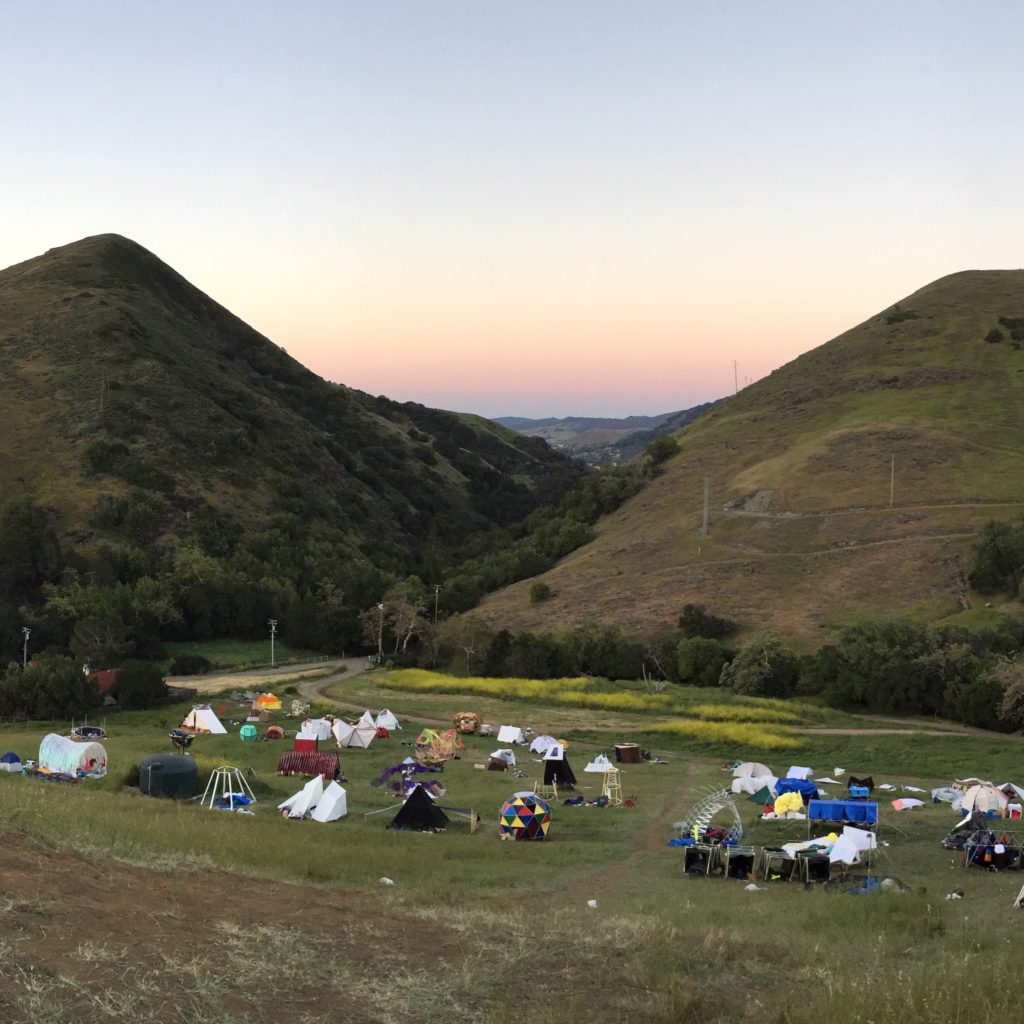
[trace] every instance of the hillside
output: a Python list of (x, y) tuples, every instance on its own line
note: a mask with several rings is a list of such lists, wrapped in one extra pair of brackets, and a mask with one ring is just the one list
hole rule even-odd
[[(700, 603), (753, 629), (768, 627), (813, 645), (827, 637), (834, 626), (868, 614), (901, 613), (932, 620), (955, 614), (971, 600), (966, 585), (971, 539), (989, 518), (1016, 519), (1024, 506), (1020, 482), (1024, 460), (1024, 271), (969, 271), (940, 279), (716, 406), (676, 435), (681, 449), (649, 487), (600, 523), (597, 538), (541, 577), (555, 595), (540, 607), (529, 605), (529, 580), (491, 596), (479, 611), (491, 621), (523, 628), (560, 629), (594, 618), (644, 630), (672, 626), (684, 603)], [(709, 487), (709, 533), (701, 535), (704, 479)]]
[[(0, 505), (25, 494), (48, 511), (64, 548), (80, 558), (79, 567), (111, 582), (159, 572), (153, 560), (190, 545), (219, 560), (240, 555), (232, 572), (290, 582), (298, 592), (324, 579), (351, 605), (378, 600), (381, 579), (415, 572), (432, 579), (499, 530), (560, 497), (582, 475), (583, 467), (545, 445), (486, 420), (373, 397), (321, 379), (196, 288), (147, 250), (118, 235), (89, 237), (0, 272)], [(98, 567), (93, 556), (103, 545), (119, 554)]]

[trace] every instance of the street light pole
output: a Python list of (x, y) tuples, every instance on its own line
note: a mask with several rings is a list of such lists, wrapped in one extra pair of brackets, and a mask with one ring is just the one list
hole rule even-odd
[(29, 638), (31, 631), (29, 627), (22, 627), (23, 637), (24, 635), (23, 648), (23, 669), (27, 667), (27, 647)]
[(436, 627), (438, 615), (438, 600), (439, 592), (441, 588), (441, 584), (434, 584), (433, 587), (435, 596), (434, 619), (434, 624)]
[(380, 612), (380, 617), (378, 633), (378, 655), (377, 660), (378, 666), (381, 662), (383, 653), (382, 638), (383, 629), (384, 607), (384, 603), (379, 603), (377, 606)]
[(271, 651), (271, 667), (275, 667), (274, 642), (276, 634), (277, 623), (276, 619), (271, 618), (267, 621), (270, 627)]

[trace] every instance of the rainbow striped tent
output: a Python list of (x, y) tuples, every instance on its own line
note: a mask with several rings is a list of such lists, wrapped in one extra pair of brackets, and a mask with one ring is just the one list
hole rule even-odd
[(547, 837), (551, 819), (551, 806), (532, 792), (518, 792), (505, 802), (501, 809), (499, 817), (499, 831), (503, 837), (510, 836), (517, 840), (541, 840)]

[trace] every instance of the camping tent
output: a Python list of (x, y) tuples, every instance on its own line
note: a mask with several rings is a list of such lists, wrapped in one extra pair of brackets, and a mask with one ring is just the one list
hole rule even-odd
[(375, 727), (382, 728), (389, 730), (399, 730), (402, 728), (396, 716), (388, 709), (383, 709), (377, 716), (375, 720)]
[(299, 819), (307, 816), (318, 803), (324, 793), (323, 776), (315, 775), (305, 784), (301, 790), (288, 799), (278, 805), (278, 810), (282, 811), (285, 817)]
[(446, 828), (449, 819), (434, 802), (422, 785), (416, 785), (388, 827), (399, 830), (428, 831)]
[(347, 797), (346, 790), (333, 780), (325, 789), (322, 796), (310, 815), (313, 821), (325, 823), (339, 819), (347, 814)]
[(39, 747), (38, 768), (46, 772), (74, 776), (81, 774), (96, 777), (101, 777), (106, 774), (107, 756), (103, 746), (95, 742), (79, 742), (51, 733), (44, 736)]
[(499, 743), (506, 743), (525, 744), (526, 740), (522, 731), (518, 726), (510, 725), (501, 725), (497, 738)]
[(18, 755), (12, 752), (5, 752), (0, 758), (0, 770), (11, 772), (21, 772), (23, 768), (21, 761)]
[(281, 703), (280, 698), (269, 692), (264, 693), (260, 692), (257, 697), (256, 702), (258, 709), (268, 711), (281, 709)]
[(584, 768), (584, 772), (604, 774), (607, 769), (612, 766), (608, 756), (602, 753), (596, 756), (593, 761), (589, 762)]
[[(573, 789), (576, 784), (576, 779), (568, 760), (564, 754), (560, 757), (545, 757), (544, 783), (546, 786), (555, 785)], [(560, 744), (557, 749), (562, 750)]]
[(303, 721), (301, 726), (300, 731), (304, 736), (312, 736), (319, 740), (326, 740), (332, 737), (332, 721), (325, 718), (307, 719)]
[(243, 742), (258, 741), (258, 732), (256, 726), (250, 723), (242, 724), (239, 735)]
[(499, 834), (518, 840), (542, 840), (548, 836), (551, 819), (551, 807), (533, 792), (518, 792), (504, 803), (499, 813)]
[(976, 810), (988, 815), (997, 816), (1002, 816), (1006, 808), (1008, 801), (1006, 795), (992, 785), (974, 785), (969, 788), (960, 800), (959, 809), (954, 801), (954, 809), (958, 809), (966, 815)]
[(355, 725), (344, 722), (340, 719), (336, 719), (333, 724), (333, 732), (338, 747), (345, 747), (368, 748), (376, 736), (376, 727), (371, 718), (368, 724), (361, 719)]
[(545, 734), (534, 738), (529, 747), (530, 753), (546, 754), (548, 750), (558, 742), (555, 737)]
[(734, 779), (745, 778), (745, 777), (760, 778), (770, 776), (775, 778), (770, 768), (761, 763), (755, 762), (743, 762), (736, 765), (733, 769), (732, 774)]
[(192, 708), (181, 724), (180, 728), (197, 733), (220, 734), (226, 734), (227, 731), (209, 705), (200, 705)]
[(489, 758), (489, 769), (502, 771), (507, 770), (516, 766), (516, 760), (514, 752), (510, 749), (498, 749), (491, 754)]

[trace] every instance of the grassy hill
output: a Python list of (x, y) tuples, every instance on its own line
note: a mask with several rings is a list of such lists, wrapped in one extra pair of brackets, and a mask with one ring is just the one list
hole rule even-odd
[[(728, 399), (675, 435), (681, 449), (651, 486), (599, 524), (598, 537), (542, 577), (554, 593), (553, 600), (531, 608), (527, 581), (489, 597), (480, 610), (487, 618), (520, 627), (557, 629), (595, 618), (645, 630), (672, 625), (683, 603), (696, 602), (753, 628), (770, 627), (814, 645), (834, 627), (867, 614), (898, 613), (934, 620), (959, 613), (971, 600), (966, 584), (971, 540), (986, 520), (1017, 518), (1023, 509), (1024, 445), (1024, 271), (970, 271), (942, 278)], [(709, 530), (702, 535), (704, 479), (709, 487)]]
[[(582, 467), (543, 444), (481, 418), (388, 401), (321, 379), (200, 291), (142, 247), (115, 234), (87, 238), (0, 272), (0, 493), (5, 500), (25, 494), (52, 510), (64, 545), (86, 554), (102, 541), (142, 550), (167, 552), (187, 537), (218, 558), (240, 542), (262, 545), (258, 561), (287, 568), (308, 555), (309, 573), (331, 576), (338, 564), (359, 568), (364, 576), (418, 572), (433, 577), (499, 529), (556, 500), (582, 475)], [(336, 581), (351, 593), (352, 579)]]

